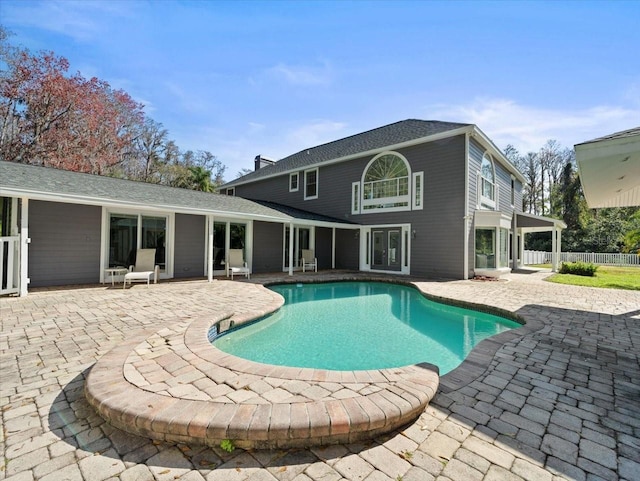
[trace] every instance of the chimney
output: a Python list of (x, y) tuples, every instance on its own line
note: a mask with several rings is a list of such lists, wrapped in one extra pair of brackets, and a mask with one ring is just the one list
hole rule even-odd
[(264, 167), (274, 164), (276, 162), (273, 160), (268, 158), (261, 155), (257, 155), (255, 158), (254, 163), (255, 171), (256, 171)]

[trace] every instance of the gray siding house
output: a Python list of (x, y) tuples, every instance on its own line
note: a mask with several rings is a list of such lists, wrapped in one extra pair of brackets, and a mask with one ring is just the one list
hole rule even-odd
[[(525, 231), (551, 230), (558, 250), (560, 231), (564, 226), (561, 221), (522, 214), (522, 188), (524, 177), (476, 125), (409, 119), (304, 150), (275, 162), (258, 156), (255, 161), (255, 171), (222, 186), (221, 193), (265, 203), (274, 209), (293, 208), (313, 214), (322, 214), (360, 227), (355, 231), (344, 230), (329, 243), (328, 233), (311, 225), (297, 224), (292, 236), (286, 229), (281, 238), (285, 251), (292, 254), (295, 270), (302, 249), (314, 249), (321, 267), (329, 267), (329, 253), (340, 259), (340, 266), (375, 272), (390, 272), (442, 278), (465, 279), (476, 275), (497, 277), (517, 266), (523, 245), (522, 236)], [(288, 255), (280, 269), (288, 270)]]
[(113, 268), (131, 266), (137, 248), (155, 248), (161, 279), (225, 276), (230, 249), (241, 249), (252, 273), (300, 271), (302, 250), (313, 249), (319, 269), (347, 269), (466, 280), (473, 275), (498, 276), (517, 266), (523, 232), (544, 230), (553, 232), (554, 251), (559, 251), (560, 230), (565, 226), (559, 221), (521, 213), (522, 175), (475, 125), (432, 121), (406, 120), (298, 152), (277, 162), (257, 156), (254, 172), (226, 184), (219, 195), (105, 177), (0, 161), (0, 294), (26, 294), (29, 287), (110, 282)]

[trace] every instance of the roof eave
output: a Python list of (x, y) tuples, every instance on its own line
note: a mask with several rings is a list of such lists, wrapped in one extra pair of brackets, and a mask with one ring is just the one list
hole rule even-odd
[(287, 223), (295, 218), (283, 214), (280, 216), (271, 216), (263, 214), (252, 214), (228, 210), (201, 208), (180, 206), (168, 204), (149, 204), (141, 205), (139, 202), (118, 200), (100, 197), (93, 197), (78, 195), (46, 192), (2, 186), (1, 189), (4, 195), (43, 201), (68, 203), (109, 207), (113, 208), (134, 209), (143, 211), (166, 212), (168, 211), (177, 213), (197, 215), (217, 215), (223, 217), (230, 217), (249, 220), (258, 220), (269, 222)]

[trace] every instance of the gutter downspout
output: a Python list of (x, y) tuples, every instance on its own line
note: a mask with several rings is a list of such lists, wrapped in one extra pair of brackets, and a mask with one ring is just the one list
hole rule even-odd
[(469, 131), (465, 135), (465, 153), (464, 151), (465, 158), (464, 162), (465, 170), (465, 194), (463, 218), (463, 279), (468, 279), (469, 277), (469, 221), (470, 217), (469, 212), (469, 135)]

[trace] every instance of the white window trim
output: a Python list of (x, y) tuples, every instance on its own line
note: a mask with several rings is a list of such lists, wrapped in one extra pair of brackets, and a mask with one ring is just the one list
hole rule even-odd
[[(371, 272), (376, 272), (390, 274), (410, 275), (411, 271), (411, 253), (412, 245), (411, 224), (379, 224), (375, 225), (368, 225), (361, 228), (359, 237), (360, 241), (360, 271)], [(401, 267), (401, 271), (379, 270), (371, 268), (371, 258), (369, 251), (371, 247), (372, 237), (372, 231), (381, 228), (385, 229), (390, 228), (398, 228), (401, 233), (402, 250)]]
[(511, 181), (511, 198), (510, 196), (511, 207), (515, 207), (516, 189), (516, 181), (515, 176), (511, 175), (510, 177)]
[[(317, 168), (312, 168), (314, 169), (309, 169), (304, 171), (304, 200), (311, 200), (316, 199), (318, 198), (319, 186), (319, 169)], [(312, 172), (316, 172), (316, 181), (315, 183), (316, 187), (316, 191), (315, 195), (311, 196), (307, 196), (307, 175)]]
[[(291, 173), (289, 177), (289, 192), (298, 192), (299, 190), (299, 174), (300, 173), (296, 172), (295, 173)], [(296, 187), (292, 189), (292, 181), (295, 177), (296, 181)]]
[[(412, 179), (412, 169), (407, 159), (400, 153), (393, 151), (384, 151), (374, 156), (366, 165), (361, 176), (360, 187), (360, 213), (364, 214), (386, 212), (393, 212), (408, 211), (412, 209), (412, 201), (413, 185), (410, 183), (408, 187), (409, 193), (406, 195), (391, 197), (387, 197), (379, 199), (364, 199), (364, 179), (371, 165), (379, 158), (386, 155), (393, 155), (398, 157), (406, 164), (408, 175), (408, 179)], [(388, 207), (364, 209), (364, 206), (381, 204), (402, 203), (406, 203), (406, 206)]]
[[(411, 206), (412, 210), (422, 210), (424, 203), (424, 172), (413, 172), (412, 181), (412, 201)], [(417, 181), (418, 177), (420, 180), (420, 190), (418, 195), (416, 195), (417, 191)]]
[(485, 152), (482, 157), (481, 162), (481, 167), (483, 159), (486, 157), (490, 163), (492, 168), (493, 174), (493, 199), (484, 196), (483, 182), (485, 179), (482, 175), (482, 167), (478, 172), (478, 184), (477, 188), (479, 193), (479, 202), (480, 206), (495, 210), (497, 203), (497, 189), (496, 174), (495, 163), (493, 159), (489, 153)]
[(231, 187), (226, 189), (226, 195), (235, 196), (235, 187)]
[[(160, 279), (169, 279), (174, 277), (175, 226), (175, 213), (163, 211), (150, 211), (115, 207), (111, 208), (103, 207), (102, 213), (101, 256), (101, 268), (100, 275), (101, 283), (104, 279), (104, 271), (108, 266), (110, 234), (110, 216), (113, 214), (133, 215), (138, 216), (139, 221), (142, 216), (159, 217), (166, 217), (165, 256), (165, 271), (160, 273)], [(140, 235), (141, 223), (138, 222), (138, 243), (137, 248), (141, 247), (142, 236)]]
[(360, 214), (361, 206), (361, 195), (360, 190), (361, 184), (357, 181), (352, 183), (351, 211), (352, 215)]

